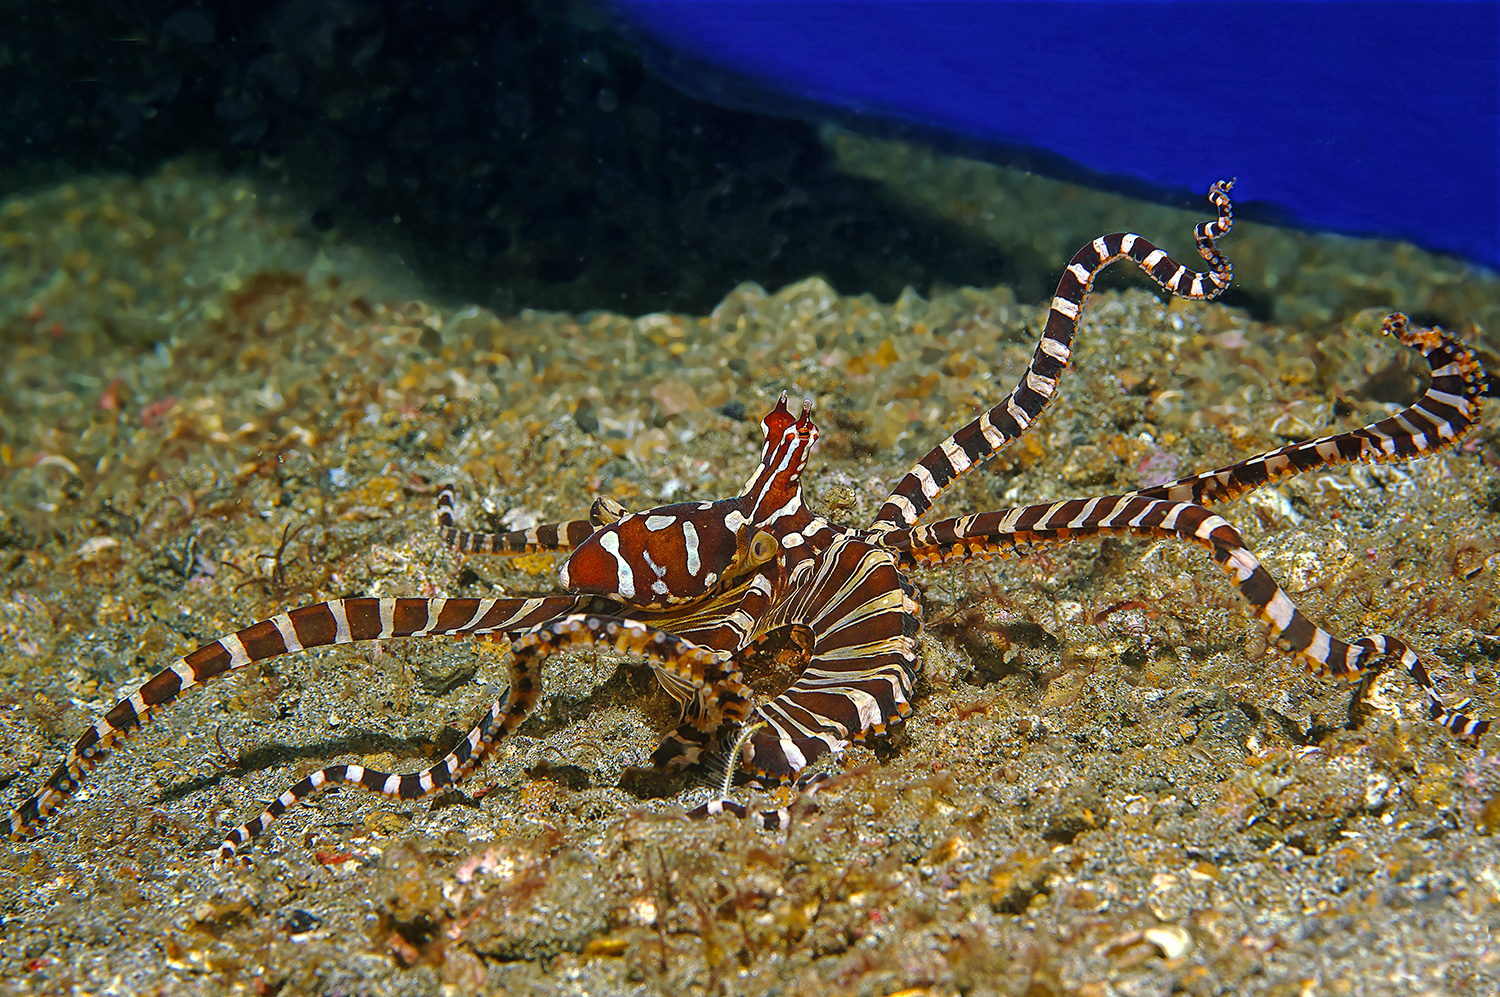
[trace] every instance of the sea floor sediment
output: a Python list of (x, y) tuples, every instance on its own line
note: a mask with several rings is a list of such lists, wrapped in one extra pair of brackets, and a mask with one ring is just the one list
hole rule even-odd
[[(0, 846), (0, 992), (11, 994), (843, 993), (858, 994), (1480, 994), (1500, 989), (1500, 761), (1425, 721), (1421, 690), (1395, 672), (1377, 680), (1359, 726), (1347, 730), (1349, 690), (1279, 656), (1206, 553), (1164, 540), (1111, 540), (917, 574), (925, 602), (924, 675), (915, 714), (893, 742), (853, 747), (785, 835), (681, 816), (716, 792), (708, 780), (638, 771), (675, 710), (642, 666), (592, 653), (552, 659), (537, 715), (460, 789), (411, 805), (342, 789), (293, 810), (258, 840), (245, 867), (211, 868), (219, 840), (302, 774), (340, 760), (411, 771), (439, 757), (505, 686), (504, 656), (494, 646), (434, 638), (281, 657), (183, 697), (101, 766), (37, 839)], [(433, 529), (435, 487), (457, 481), (463, 522), (483, 531), (577, 518), (602, 494), (633, 508), (734, 494), (757, 460), (761, 417), (782, 390), (813, 399), (823, 436), (805, 478), (811, 505), (839, 521), (867, 522), (913, 459), (1006, 392), (1029, 358), (1045, 311), (1004, 285), (881, 301), (842, 294), (816, 276), (774, 291), (743, 284), (706, 316), (493, 312), (433, 299), (382, 258), (310, 236), (273, 192), (180, 164), (148, 179), (82, 178), (0, 203), (0, 327), (7, 347), (0, 417), (0, 781), (14, 806), (92, 719), (182, 652), (283, 609), (347, 595), (528, 595), (554, 585), (557, 557), (468, 558), (442, 548)], [(1174, 301), (1133, 289), (1093, 295), (1061, 398), (1028, 436), (943, 497), (943, 516), (1129, 489), (1384, 416), (1421, 391), (1420, 360), (1381, 340), (1369, 302), (1255, 318), (1242, 307)], [(1341, 637), (1387, 631), (1408, 639), (1479, 714), (1497, 714), (1500, 439), (1490, 418), (1462, 447), (1414, 463), (1309, 474), (1228, 505), (1224, 512), (1313, 619)], [(1151, 234), (1190, 259), (1188, 230)], [(755, 805), (787, 802), (786, 793), (743, 791)]]

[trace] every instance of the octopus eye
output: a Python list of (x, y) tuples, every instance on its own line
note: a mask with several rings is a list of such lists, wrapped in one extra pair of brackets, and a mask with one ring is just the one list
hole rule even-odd
[(750, 543), (750, 556), (752, 561), (758, 564), (770, 560), (777, 552), (778, 544), (774, 536), (762, 531), (757, 531)]

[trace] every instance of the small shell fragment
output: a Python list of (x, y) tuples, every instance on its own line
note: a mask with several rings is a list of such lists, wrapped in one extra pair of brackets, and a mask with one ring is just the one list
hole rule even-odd
[(94, 562), (117, 557), (120, 544), (118, 540), (110, 536), (96, 536), (85, 541), (79, 546), (75, 553), (80, 560), (87, 562)]
[(1175, 925), (1164, 925), (1147, 929), (1143, 933), (1145, 940), (1156, 946), (1167, 960), (1179, 959), (1192, 949), (1193, 943), (1190, 934), (1184, 929)]

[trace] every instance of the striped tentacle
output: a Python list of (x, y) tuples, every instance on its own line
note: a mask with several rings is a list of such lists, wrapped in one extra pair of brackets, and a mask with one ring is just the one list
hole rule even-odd
[(751, 811), (749, 807), (726, 798), (719, 798), (700, 805), (687, 813), (689, 819), (699, 820), (726, 814), (742, 819), (749, 817), (753, 818), (754, 825), (761, 830), (777, 832), (785, 832), (791, 825), (792, 814), (790, 808), (784, 807), (756, 812)]
[(748, 693), (724, 654), (688, 643), (663, 630), (637, 621), (596, 614), (572, 614), (542, 625), (513, 641), (510, 687), (505, 697), (491, 705), (478, 725), (439, 763), (421, 772), (406, 774), (383, 773), (357, 765), (333, 765), (305, 778), (284, 792), (259, 817), (235, 830), (221, 846), (221, 858), (229, 858), (295, 803), (329, 785), (347, 782), (399, 799), (419, 799), (467, 777), (493, 744), (519, 727), (540, 697), (543, 661), (553, 654), (573, 648), (603, 647), (644, 656), (661, 676), (669, 676), (672, 684), (692, 688), (695, 722), (716, 729), (725, 722), (741, 720), (749, 709)]
[(455, 492), (453, 485), (443, 485), (439, 491), (437, 502), (439, 533), (445, 545), (458, 553), (508, 555), (569, 550), (579, 545), (601, 527), (617, 521), (624, 513), (623, 507), (613, 500), (606, 498), (596, 499), (588, 519), (538, 526), (525, 530), (488, 534), (466, 531), (457, 528), (454, 510)]
[(1387, 316), (1382, 331), (1424, 355), (1433, 375), (1427, 391), (1411, 406), (1391, 416), (1352, 431), (1283, 447), (1227, 466), (1158, 486), (1138, 490), (1132, 494), (1203, 505), (1231, 500), (1255, 488), (1310, 470), (1353, 462), (1372, 463), (1410, 459), (1437, 453), (1459, 442), (1481, 418), (1483, 396), (1491, 391), (1489, 379), (1475, 353), (1439, 329), (1412, 327), (1403, 313)]
[(1216, 220), (1199, 223), (1194, 230), (1199, 253), (1210, 266), (1206, 272), (1194, 271), (1180, 264), (1143, 237), (1128, 232), (1102, 236), (1078, 251), (1059, 281), (1039, 344), (1020, 383), (997, 405), (941, 442), (920, 460), (896, 486), (872, 524), (873, 531), (912, 527), (944, 489), (1023, 433), (1055, 397), (1061, 377), (1070, 364), (1078, 319), (1096, 276), (1112, 262), (1129, 258), (1164, 289), (1183, 297), (1204, 300), (1218, 296), (1231, 284), (1232, 268), (1215, 243), (1232, 226), (1231, 181), (1215, 183), (1208, 195), (1220, 214)]
[(749, 708), (748, 693), (726, 655), (688, 643), (663, 630), (643, 623), (600, 614), (578, 613), (543, 623), (513, 640), (509, 688), (505, 696), (491, 705), (477, 726), (439, 763), (420, 772), (405, 774), (384, 773), (355, 764), (334, 765), (315, 772), (287, 789), (258, 817), (234, 830), (221, 845), (219, 858), (226, 861), (296, 803), (329, 786), (344, 783), (357, 784), (369, 790), (403, 800), (421, 799), (468, 776), (495, 744), (520, 726), (540, 698), (543, 662), (553, 654), (571, 649), (608, 648), (645, 657), (658, 673), (670, 674), (675, 682), (693, 685), (701, 723), (717, 727), (727, 718), (742, 719)]
[[(792, 806), (785, 806), (757, 812), (722, 795), (693, 809), (686, 814), (691, 819), (704, 819), (725, 814), (741, 819), (751, 818), (755, 826), (764, 831), (785, 832), (790, 828), (792, 819)], [(829, 779), (829, 773), (810, 773), (797, 780), (795, 787), (798, 796), (794, 803), (803, 814), (817, 813), (819, 807), (812, 799), (823, 782)]]
[(826, 548), (794, 564), (790, 583), (793, 594), (770, 615), (765, 630), (794, 625), (806, 628), (812, 635), (809, 659), (796, 681), (783, 693), (754, 711), (750, 722), (763, 721), (766, 726), (750, 735), (741, 750), (741, 768), (761, 781), (783, 782), (825, 753), (839, 753), (851, 741), (885, 733), (888, 726), (908, 716), (919, 664), (915, 647), (921, 627), (921, 609), (912, 586), (898, 569), (892, 553), (853, 534), (841, 533)]
[(713, 594), (704, 601), (666, 613), (641, 613), (632, 615), (670, 630), (693, 642), (726, 650), (740, 650), (755, 639), (757, 621), (761, 620), (771, 604), (775, 569), (773, 565), (763, 565), (740, 579), (730, 588)]
[(131, 696), (118, 702), (79, 737), (39, 790), (24, 801), (0, 823), (0, 834), (15, 839), (25, 837), (44, 821), (48, 813), (74, 793), (115, 742), (143, 726), (153, 712), (169, 705), (182, 693), (227, 672), (278, 656), (306, 649), (371, 640), (411, 636), (475, 634), (508, 630), (522, 630), (591, 605), (594, 600), (578, 596), (528, 599), (484, 599), (350, 598), (294, 609), (203, 645), (152, 677)]
[[(704, 646), (743, 652), (757, 643), (766, 633), (759, 622), (764, 620), (771, 604), (776, 566), (769, 563), (760, 567), (733, 588), (705, 602), (671, 612), (642, 614), (640, 618)], [(650, 759), (653, 765), (668, 771), (676, 771), (698, 763), (721, 745), (725, 731), (718, 729), (706, 729), (689, 721), (663, 737)], [(691, 700), (691, 690), (672, 682), (669, 677), (657, 674), (662, 685), (687, 711)], [(744, 661), (745, 654), (737, 653), (735, 661)]]
[(1127, 534), (1182, 538), (1206, 547), (1256, 613), (1267, 624), (1280, 649), (1300, 656), (1312, 672), (1353, 680), (1378, 671), (1386, 659), (1395, 658), (1427, 694), (1430, 717), (1457, 735), (1476, 738), (1488, 730), (1492, 721), (1472, 719), (1464, 713), (1472, 701), (1447, 706), (1421, 659), (1397, 638), (1383, 635), (1365, 636), (1348, 644), (1316, 626), (1295, 604), (1245, 544), (1239, 532), (1223, 518), (1199, 505), (1128, 494), (1029, 506), (947, 520), (913, 530), (888, 533), (883, 540), (900, 553), (902, 563), (929, 565), (1012, 551), (1018, 546)]

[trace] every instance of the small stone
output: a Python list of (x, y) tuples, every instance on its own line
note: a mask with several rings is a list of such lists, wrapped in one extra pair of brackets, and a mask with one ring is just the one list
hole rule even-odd
[(496, 315), (487, 309), (472, 306), (456, 312), (443, 326), (440, 331), (441, 343), (461, 350), (490, 351), (503, 336), (505, 330)]
[(1481, 809), (1476, 824), (1476, 828), (1481, 834), (1492, 835), (1500, 828), (1500, 793), (1489, 799)]
[(702, 403), (694, 389), (686, 383), (673, 381), (654, 386), (651, 390), (651, 395), (664, 415), (671, 416), (692, 412), (702, 411)]
[(596, 434), (599, 428), (599, 418), (590, 399), (584, 397), (579, 402), (573, 414), (573, 420), (580, 430), (591, 435)]
[(284, 922), (289, 932), (300, 933), (310, 930), (321, 922), (321, 918), (311, 912), (298, 908), (294, 908), (287, 915)]
[(1172, 960), (1179, 959), (1192, 949), (1193, 942), (1187, 931), (1175, 925), (1165, 925), (1148, 929), (1143, 932), (1145, 940), (1157, 947), (1165, 958)]
[(118, 558), (120, 545), (118, 540), (109, 536), (98, 536), (89, 539), (79, 546), (76, 553), (80, 560), (87, 562), (101, 562)]

